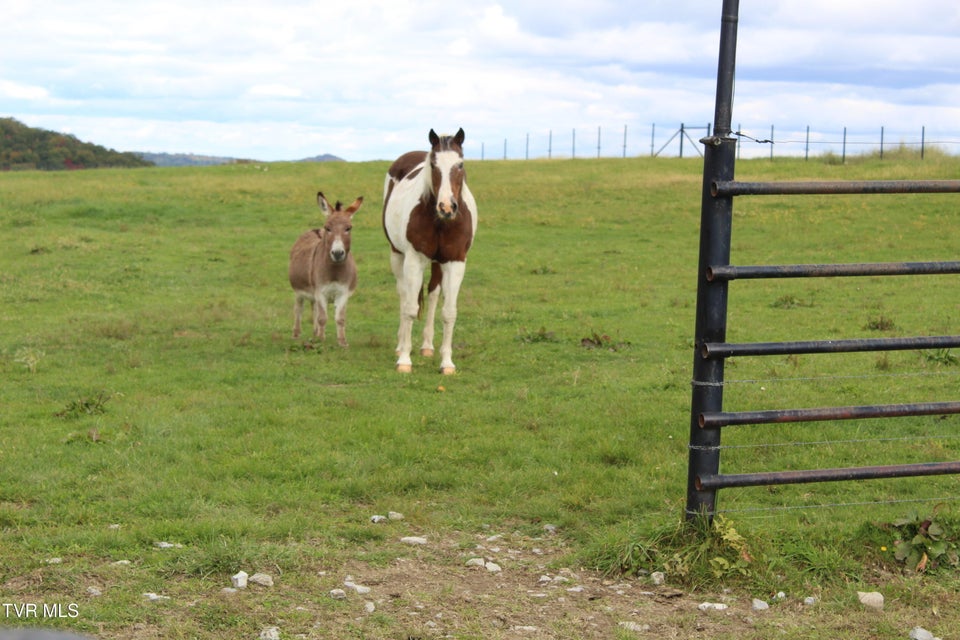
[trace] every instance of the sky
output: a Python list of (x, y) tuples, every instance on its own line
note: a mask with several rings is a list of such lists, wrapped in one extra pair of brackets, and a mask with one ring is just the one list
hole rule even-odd
[[(0, 36), (0, 117), (12, 117), (28, 125), (63, 132), (116, 150), (198, 154), (272, 161), (296, 160), (328, 153), (350, 161), (393, 159), (405, 151), (426, 148), (429, 129), (446, 134), (465, 129), (467, 158), (579, 157), (662, 154), (677, 155), (681, 138), (691, 156), (713, 118), (722, 0), (349, 0), (236, 0), (227, 4), (200, 0), (4, 0)], [(733, 127), (755, 139), (773, 138), (777, 155), (803, 155), (810, 126), (811, 154), (835, 149), (846, 126), (852, 154), (875, 148), (883, 131), (885, 144), (928, 142), (960, 154), (960, 2), (950, 0), (740, 0)], [(743, 156), (770, 154), (770, 145), (743, 139)]]

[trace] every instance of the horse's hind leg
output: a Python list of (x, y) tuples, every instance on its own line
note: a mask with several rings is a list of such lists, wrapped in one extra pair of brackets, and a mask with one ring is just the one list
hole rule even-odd
[(442, 281), (442, 271), (439, 263), (432, 263), (431, 268), (431, 276), (428, 287), (427, 312), (423, 329), (423, 341), (421, 347), (421, 355), (425, 357), (434, 357), (434, 347), (435, 317), (441, 290), (440, 286)]

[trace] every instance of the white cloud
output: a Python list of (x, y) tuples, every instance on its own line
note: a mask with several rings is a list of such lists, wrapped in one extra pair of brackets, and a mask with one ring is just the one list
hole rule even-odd
[[(0, 93), (13, 117), (123, 150), (185, 151), (273, 160), (333, 153), (352, 160), (384, 158), (425, 144), (426, 130), (467, 129), (467, 153), (476, 156), (509, 140), (511, 148), (520, 148), (527, 134), (540, 138), (577, 128), (584, 132), (632, 130), (631, 153), (649, 150), (646, 132), (656, 125), (659, 131), (712, 119), (720, 20), (719, 6), (699, 0), (525, 0), (452, 3), (447, 0), (362, 0), (333, 4), (319, 0), (249, 0), (213, 5), (185, 0), (91, 0), (87, 2), (10, 0), (0, 30), (7, 54), (0, 58)], [(952, 0), (866, 0), (741, 3), (735, 116), (754, 129), (851, 126), (862, 129), (915, 127), (917, 122), (959, 129), (956, 107), (960, 90), (960, 6)]]

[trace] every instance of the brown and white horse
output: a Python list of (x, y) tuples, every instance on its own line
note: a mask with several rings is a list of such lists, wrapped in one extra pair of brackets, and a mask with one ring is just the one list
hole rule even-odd
[(465, 135), (462, 127), (454, 136), (439, 136), (431, 129), (429, 133), (431, 151), (415, 151), (404, 154), (391, 165), (385, 178), (383, 224), (391, 249), (391, 266), (396, 279), (400, 303), (400, 319), (396, 369), (401, 372), (411, 372), (412, 326), (418, 315), (426, 266), (431, 265), (421, 356), (433, 357), (434, 319), (440, 293), (445, 299), (442, 309), (443, 335), (440, 350), (440, 371), (451, 375), (456, 369), (452, 359), (453, 332), (457, 316), (457, 298), (465, 272), (465, 262), (477, 228), (477, 206), (466, 182), (462, 146)]
[(327, 319), (326, 308), (331, 299), (334, 303), (338, 342), (343, 348), (348, 346), (345, 333), (346, 311), (347, 301), (357, 287), (357, 270), (353, 255), (350, 251), (350, 234), (352, 227), (352, 217), (362, 204), (362, 196), (344, 210), (340, 201), (332, 208), (322, 192), (317, 193), (318, 204), (326, 217), (324, 227), (306, 232), (300, 236), (291, 249), (289, 268), (289, 280), (295, 294), (293, 338), (299, 337), (301, 330), (301, 319), (304, 302), (310, 300), (313, 310), (313, 334), (323, 341)]

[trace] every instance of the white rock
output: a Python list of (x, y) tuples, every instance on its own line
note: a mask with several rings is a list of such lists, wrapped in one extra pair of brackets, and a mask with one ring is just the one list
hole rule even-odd
[(766, 601), (759, 599), (752, 599), (752, 610), (757, 611), (763, 611), (769, 609), (769, 605)]
[(728, 605), (721, 603), (704, 602), (697, 606), (700, 611), (722, 611), (727, 609)]
[(535, 626), (514, 626), (512, 629), (519, 632), (535, 632), (539, 631), (539, 628)]
[(401, 513), (393, 511), (389, 511), (391, 512), (388, 512), (388, 518), (391, 520), (403, 520), (405, 516)]
[(657, 571), (650, 574), (651, 582), (656, 586), (662, 586), (665, 582), (665, 573)]
[(374, 602), (370, 601), (366, 601), (364, 605), (364, 607), (366, 612), (371, 614), (375, 612), (376, 610), (376, 606)]
[(803, 601), (804, 605), (811, 606), (816, 604), (818, 600), (817, 598), (812, 596), (809, 596), (803, 599), (805, 600)]
[(109, 530), (119, 530), (121, 527), (121, 525), (119, 524), (110, 524), (108, 527)]
[(339, 600), (345, 599), (347, 596), (346, 592), (342, 589), (337, 588), (330, 591), (329, 594), (331, 598)]
[(127, 560), (118, 560), (113, 563), (114, 565), (119, 566), (127, 566), (132, 564), (131, 561)]
[(776, 600), (782, 600), (786, 599), (787, 596), (785, 592), (781, 591), (779, 591), (774, 598)]
[(585, 589), (581, 586), (577, 586), (570, 588), (566, 589), (567, 592), (574, 593), (582, 593)]
[(102, 595), (102, 591), (98, 588), (93, 586), (89, 586), (86, 591), (89, 596), (94, 597), (98, 597)]
[(884, 599), (883, 595), (877, 592), (858, 592), (858, 599), (866, 608), (879, 611), (883, 609), (884, 605)]
[(481, 567), (485, 566), (486, 562), (483, 558), (476, 557), (470, 559), (466, 561), (466, 566), (474, 567), (473, 566)]
[(408, 536), (404, 537), (399, 540), (403, 543), (413, 545), (427, 545), (427, 539), (423, 537), (417, 536)]
[(280, 633), (279, 628), (275, 627), (269, 627), (262, 629), (259, 636), (260, 640), (280, 640)]
[(58, 564), (62, 563), (62, 558), (57, 557), (53, 557), (46, 560), (47, 565), (48, 564)]
[(167, 541), (155, 541), (154, 546), (161, 549), (182, 548), (182, 544), (166, 542)]
[(358, 594), (363, 595), (370, 593), (371, 588), (366, 586), (360, 585), (350, 580), (346, 580), (344, 583), (344, 586), (357, 592)]
[(152, 601), (161, 601), (171, 599), (167, 596), (159, 595), (155, 593), (151, 592), (147, 592), (142, 594), (145, 599)]
[(233, 588), (238, 589), (242, 589), (247, 587), (249, 577), (247, 573), (241, 570), (237, 573), (231, 577), (231, 583)]
[(233, 595), (239, 592), (238, 591), (237, 589), (232, 587), (225, 587), (221, 589), (221, 593), (225, 595)]
[(940, 640), (934, 637), (932, 633), (927, 630), (919, 626), (914, 628), (910, 631), (909, 636), (910, 640)]
[(493, 562), (487, 562), (484, 566), (488, 572), (495, 573), (501, 572), (502, 568), (497, 564)]
[(556, 534), (556, 533), (558, 529), (557, 525), (551, 524), (546, 524), (542, 527), (546, 533), (551, 535)]
[(256, 573), (248, 578), (249, 582), (265, 587), (272, 587), (274, 584), (273, 578), (269, 574), (263, 573)]
[(387, 521), (387, 517), (382, 515), (374, 515), (370, 517), (370, 521), (373, 523), (381, 523)]
[(629, 621), (622, 621), (618, 623), (618, 627), (622, 628), (629, 631), (638, 632), (646, 632), (650, 630), (650, 625), (646, 624), (640, 624), (635, 622)]

